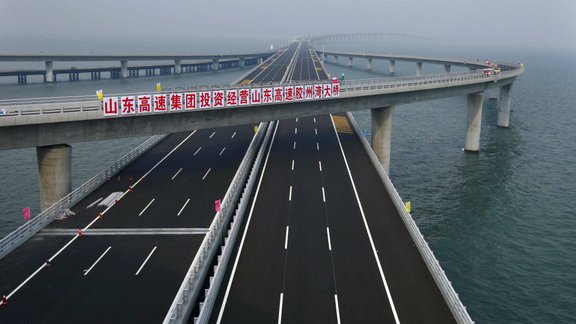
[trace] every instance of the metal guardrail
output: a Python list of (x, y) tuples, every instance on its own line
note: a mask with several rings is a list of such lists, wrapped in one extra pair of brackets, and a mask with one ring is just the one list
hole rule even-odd
[(265, 133), (267, 133), (268, 123), (261, 123), (256, 134), (253, 138), (247, 151), (221, 203), (221, 210), (217, 212), (186, 275), (164, 320), (163, 323), (185, 323), (188, 319), (202, 287), (215, 255), (220, 247), (220, 243), (224, 239), (224, 235), (237, 204), (239, 198), (245, 187), (247, 177), (253, 166), (253, 162), (256, 154), (261, 145)]
[[(424, 87), (435, 88), (447, 87), (492, 81), (496, 82), (502, 79), (513, 78), (523, 73), (524, 66), (511, 64), (504, 66), (509, 69), (492, 76), (486, 75), (480, 70), (432, 74), (421, 76), (410, 76), (342, 81), (340, 85), (341, 98), (360, 96), (371, 94), (383, 94), (390, 92), (409, 91)], [(95, 111), (101, 109), (101, 103), (93, 96), (80, 96), (76, 97), (61, 97), (3, 100), (0, 100), (0, 118), (7, 117), (75, 112), (76, 113)], [(308, 85), (320, 84), (320, 82), (310, 82), (300, 81), (288, 83), (263, 83), (247, 85), (224, 85), (181, 87), (166, 89), (160, 93), (169, 93), (179, 91), (233, 90), (280, 86)], [(117, 94), (108, 95), (113, 97), (126, 96), (149, 95), (150, 91), (143, 93)], [(312, 99), (315, 100), (337, 100), (337, 97), (327, 99)], [(238, 106), (233, 108), (208, 108), (211, 109), (238, 109)], [(33, 107), (37, 105), (45, 105), (45, 107)]]
[(454, 317), (458, 323), (474, 323), (455, 291), (441, 266), (411, 216), (406, 210), (405, 205), (397, 191), (374, 153), (367, 140), (361, 135), (362, 133), (351, 113), (347, 113), (351, 124), (363, 145), (394, 203), (408, 231), (428, 268), (448, 305)]
[(166, 135), (156, 135), (151, 137), (139, 146), (122, 157), (92, 178), (32, 219), (19, 227), (0, 240), (0, 259), (1, 259), (49, 224), (58, 216), (63, 215), (71, 207), (89, 194), (132, 161), (147, 151), (160, 141), (166, 137)]
[(274, 129), (275, 123), (271, 122), (269, 124), (266, 136), (260, 148), (254, 164), (251, 169), (247, 184), (244, 188), (243, 192), (231, 223), (227, 232), (229, 235), (221, 240), (223, 244), (221, 253), (218, 259), (218, 263), (213, 277), (210, 281), (210, 286), (207, 291), (205, 299), (200, 308), (200, 312), (197, 318), (193, 319), (195, 324), (203, 324), (208, 323), (220, 289), (232, 253), (235, 246), (236, 240), (242, 224), (245, 211), (250, 201), (251, 195), (250, 195), (260, 173), (259, 170), (264, 158), (266, 148)]

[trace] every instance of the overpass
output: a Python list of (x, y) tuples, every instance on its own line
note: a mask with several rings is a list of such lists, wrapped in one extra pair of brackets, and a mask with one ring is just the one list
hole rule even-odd
[[(271, 56), (273, 52), (265, 53), (226, 54), (212, 55), (91, 55), (34, 55), (26, 54), (0, 55), (0, 62), (42, 62), (46, 64), (44, 70), (24, 70), (0, 71), (0, 77), (17, 76), (19, 84), (27, 84), (27, 76), (43, 76), (45, 82), (49, 83), (56, 82), (57, 75), (61, 74), (68, 75), (70, 81), (80, 81), (80, 74), (89, 74), (92, 80), (100, 80), (103, 73), (108, 73), (110, 78), (120, 78), (139, 77), (141, 72), (146, 76), (155, 76), (157, 70), (161, 75), (205, 71), (214, 71), (229, 68), (242, 68), (259, 63)], [(54, 62), (114, 62), (120, 62), (120, 67), (74, 68), (54, 69)], [(150, 62), (159, 61), (170, 61), (174, 64), (159, 64), (153, 65), (149, 63), (142, 65), (129, 66), (129, 62), (139, 62)]]
[[(436, 88), (441, 88), (443, 83), (445, 84), (445, 88), (455, 88), (450, 91), (454, 91), (453, 94), (455, 95), (461, 91), (465, 94), (468, 93), (465, 91), (472, 91), (478, 88), (473, 87), (480, 87), (480, 89), (490, 88), (492, 87), (505, 85), (510, 84), (517, 75), (519, 75), (518, 70), (522, 70), (522, 67), (517, 67), (515, 70), (518, 74), (506, 77), (504, 72), (496, 78), (492, 77), (487, 77), (485, 80), (483, 74), (479, 75), (477, 73), (473, 73), (467, 72), (467, 78), (459, 78), (463, 76), (456, 74), (454, 74), (454, 78), (460, 83), (457, 85), (451, 84), (449, 83), (454, 81), (447, 79), (439, 79), (441, 76), (435, 76), (425, 80), (415, 80), (414, 78), (405, 80), (394, 80), (396, 81), (391, 83), (384, 80), (368, 81), (351, 84), (350, 86), (346, 86), (345, 82), (340, 83), (341, 91), (340, 96), (336, 97), (328, 98), (320, 98), (316, 100), (312, 99), (308, 101), (304, 100), (298, 104), (303, 107), (298, 113), (303, 115), (296, 115), (297, 117), (292, 117), (288, 114), (285, 118), (286, 122), (281, 123), (282, 127), (277, 127), (273, 134), (283, 134), (286, 139), (283, 140), (283, 144), (278, 148), (271, 151), (272, 145), (269, 146), (269, 153), (267, 154), (271, 154), (270, 152), (278, 152), (271, 155), (279, 154), (277, 158), (277, 163), (282, 164), (283, 158), (281, 157), (285, 157), (284, 153), (287, 149), (286, 145), (290, 145), (292, 151), (297, 149), (297, 142), (298, 144), (298, 148), (302, 147), (303, 152), (312, 152), (316, 151), (325, 152), (319, 147), (326, 148), (333, 147), (337, 147), (337, 141), (335, 142), (333, 141), (337, 140), (333, 137), (323, 137), (321, 141), (320, 138), (314, 147), (314, 142), (310, 142), (306, 139), (311, 136), (307, 135), (306, 136), (302, 135), (305, 134), (313, 129), (315, 135), (322, 134), (326, 131), (331, 127), (332, 121), (327, 121), (326, 119), (322, 119), (318, 117), (312, 117), (317, 115), (319, 112), (323, 114), (322, 110), (317, 110), (315, 115), (313, 113), (310, 109), (310, 105), (316, 105), (314, 107), (325, 107), (325, 109), (329, 109), (329, 106), (338, 105), (342, 105), (343, 100), (359, 100), (363, 99), (367, 101), (362, 102), (356, 101), (350, 101), (349, 104), (360, 103), (364, 103), (368, 104), (372, 102), (371, 100), (376, 100), (370, 97), (374, 97), (378, 98), (380, 96), (385, 97), (386, 94), (391, 94), (398, 95), (403, 93), (401, 92), (411, 92), (409, 91), (402, 91), (403, 89), (406, 90), (406, 88), (415, 87), (411, 90), (416, 91), (422, 91), (417, 95), (424, 97), (413, 99), (408, 99), (404, 97), (400, 96), (394, 99), (389, 99), (391, 98), (386, 99), (380, 98), (378, 102), (386, 104), (387, 103), (390, 105), (391, 102), (397, 102), (401, 103), (406, 102), (412, 102), (415, 100), (423, 100), (433, 98), (438, 98), (449, 95), (445, 93), (440, 95), (438, 94), (433, 94)], [(291, 215), (301, 215), (299, 214), (306, 215), (311, 211), (307, 211), (307, 208), (301, 209), (305, 206), (309, 206), (311, 202), (304, 196), (300, 196), (306, 193), (306, 191), (300, 191), (298, 192), (295, 185), (306, 183), (306, 179), (312, 177), (314, 178), (318, 176), (318, 174), (314, 175), (315, 174), (310, 173), (312, 169), (310, 167), (309, 153), (305, 153), (304, 160), (300, 160), (294, 159), (292, 163), (292, 171), (299, 170), (304, 170), (304, 173), (300, 174), (294, 173), (294, 177), (299, 180), (290, 185), (290, 182), (286, 183), (286, 188), (290, 187), (290, 197), (292, 196), (293, 188), (294, 185), (294, 213)], [(160, 113), (157, 115), (153, 114), (147, 117), (157, 117), (172, 115), (187, 115), (196, 114), (201, 112), (205, 113), (206, 112), (220, 111), (229, 110), (241, 111), (248, 110), (261, 110), (263, 111), (272, 107), (279, 111), (285, 111), (281, 107), (286, 107), (291, 105), (295, 105), (295, 103), (287, 103), (281, 102), (283, 103), (272, 103), (267, 105), (263, 104), (257, 105), (259, 104), (253, 104), (243, 108), (227, 108), (229, 109), (223, 108), (213, 108), (202, 110), (199, 109), (195, 111), (189, 112), (172, 112)], [(322, 176), (324, 168), (328, 173), (324, 176), (318, 179), (332, 179), (335, 175), (340, 174), (345, 174), (352, 172), (350, 170), (346, 171), (343, 168), (342, 171), (337, 171), (340, 169), (335, 169), (332, 171), (327, 171), (332, 167), (328, 167), (325, 163), (328, 163), (325, 161), (341, 161), (340, 167), (344, 167), (346, 159), (344, 152), (341, 158), (337, 158), (337, 156), (330, 156), (334, 153), (326, 153), (330, 154), (320, 159), (324, 163), (316, 164), (316, 161), (312, 161), (314, 165), (316, 165), (318, 169), (318, 165)], [(341, 183), (336, 183), (330, 186), (326, 186), (326, 191), (323, 185), (321, 191), (324, 198), (324, 203), (329, 202), (327, 203), (332, 204), (338, 201), (338, 199), (334, 199), (334, 196), (331, 196), (329, 188), (343, 188), (343, 186), (350, 186), (344, 182), (345, 183), (339, 182)], [(316, 223), (311, 227), (315, 228), (319, 226), (321, 230), (326, 230), (328, 235), (328, 246), (330, 246), (331, 239), (330, 228), (332, 232), (338, 232), (342, 230), (339, 230), (337, 225), (342, 221), (341, 216), (337, 216), (331, 213), (336, 221), (335, 228), (329, 227), (323, 227), (322, 222)], [(291, 231), (296, 231), (296, 233), (301, 233), (297, 236), (302, 236), (310, 238), (318, 236), (312, 232), (307, 234), (298, 231), (303, 229), (301, 222), (300, 225), (297, 224), (303, 220), (301, 218), (298, 222), (296, 218), (295, 221), (297, 222), (292, 225), (288, 225), (291, 229)], [(310, 60), (317, 63), (317, 59), (315, 62), (312, 55), (310, 59), (306, 59), (299, 63), (302, 70), (303, 62), (308, 62), (308, 72), (304, 74), (303, 79), (308, 79), (314, 70), (315, 71), (317, 66), (316, 63), (310, 65)], [(102, 119), (110, 121), (123, 120), (128, 120), (132, 118), (141, 117), (145, 117), (147, 116), (137, 116), (137, 113), (136, 116), (124, 116), (120, 115), (116, 117), (102, 117), (103, 118), (98, 117), (98, 119)], [(336, 309), (338, 309), (338, 295), (340, 300), (347, 299), (351, 302), (349, 299), (349, 297), (354, 295), (343, 294), (345, 295), (340, 294), (336, 294), (332, 297), (334, 297), (336, 305)], [(4, 118), (13, 118), (22, 117), (21, 110), (17, 113), (13, 112), (19, 110), (9, 110), (9, 112), (7, 108), (8, 114)], [(363, 246), (364, 244), (368, 244), (368, 237), (364, 238), (358, 238), (356, 245)], [(374, 221), (378, 219), (378, 217), (367, 216), (367, 217), (364, 221), (365, 224), (370, 224)], [(394, 307), (392, 306), (387, 312), (385, 316), (393, 319), (396, 317), (392, 314), (396, 311), (393, 311)], [(350, 96), (349, 98), (346, 98), (345, 94), (349, 90), (346, 89), (350, 89), (349, 93), (352, 93), (356, 91), (363, 94), (363, 95)], [(293, 134), (292, 136), (305, 136), (298, 140), (294, 140), (292, 146), (292, 141), (289, 137), (285, 137), (289, 134)], [(379, 291), (374, 292), (377, 294), (382, 294), (386, 295), (387, 287), (385, 290), (383, 286), (379, 286)], [(283, 300), (285, 295), (288, 301), (290, 293), (286, 290), (286, 295), (282, 294), (280, 296), (280, 305), (282, 305)], [(339, 207), (336, 205), (329, 205), (333, 207), (328, 207), (328, 210), (332, 210), (332, 211), (341, 209), (346, 210), (345, 208)], [(313, 209), (321, 208), (311, 214), (315, 214), (319, 211), (322, 214), (322, 209), (327, 207), (322, 207), (322, 204), (314, 206)], [(272, 193), (278, 191), (273, 188), (268, 186), (268, 189), (263, 189), (263, 191)], [(352, 224), (344, 225), (343, 229), (344, 228), (348, 228), (358, 226), (357, 222)], [(323, 260), (327, 255), (325, 250), (317, 250), (322, 256)], [(402, 313), (401, 318), (407, 318), (408, 314), (405, 309), (404, 311), (398, 311)], [(264, 212), (274, 206), (275, 205), (269, 206), (265, 205), (261, 207)], [(277, 176), (272, 175), (270, 180), (264, 180), (264, 184), (266, 181), (272, 181), (275, 183), (274, 179), (278, 179)], [(268, 201), (273, 202), (277, 198), (263, 198), (263, 201)], [(297, 83), (290, 83), (285, 86), (289, 87), (294, 86), (294, 87), (302, 85), (302, 84), (295, 85)], [(339, 310), (338, 312), (334, 313), (330, 315), (326, 313), (325, 316), (340, 316)], [(246, 232), (248, 236), (253, 235), (251, 236), (257, 238), (262, 236), (260, 235), (249, 234), (252, 232)], [(401, 217), (392, 217), (392, 219), (396, 219), (398, 221), (402, 219), (402, 222), (407, 222)], [(384, 244), (385, 247), (387, 244), (391, 244), (391, 242), (386, 243), (381, 241), (380, 243), (376, 242), (375, 245)], [(345, 127), (343, 131), (338, 131), (338, 128), (335, 129), (337, 130), (332, 132), (336, 133), (347, 132)], [(286, 226), (285, 237), (288, 238), (289, 236), (289, 230)], [(365, 176), (360, 175), (360, 178), (375, 178), (372, 176), (363, 175)], [(333, 279), (337, 281), (340, 281), (346, 277), (347, 276), (343, 277), (335, 278)], [(343, 150), (348, 146), (345, 142), (344, 144), (340, 144)], [(281, 171), (273, 171), (276, 172), (286, 172), (281, 170), (282, 168), (278, 169), (278, 167), (272, 168), (270, 169), (275, 169)], [(335, 260), (343, 260), (347, 258), (339, 259), (342, 257), (335, 257), (333, 254), (332, 258), (336, 258)], [(262, 256), (258, 254), (255, 254), (256, 259), (262, 259)], [(354, 187), (354, 182), (359, 180), (351, 180), (352, 185), (350, 188)], [(370, 193), (357, 193), (357, 195), (362, 196)], [(337, 266), (336, 269), (346, 269), (348, 266), (347, 264), (344, 268), (340, 268), (340, 266)], [(284, 227), (280, 226), (281, 233), (284, 234)], [(347, 123), (354, 124), (349, 121), (347, 122), (343, 121), (344, 127)], [(395, 206), (395, 209), (399, 209), (397, 204), (392, 204), (391, 206)], [(298, 165), (307, 166), (303, 169), (299, 168)], [(348, 135), (339, 135), (340, 139), (345, 137)], [(285, 244), (284, 242), (284, 246), (288, 246), (288, 239), (287, 239)], [(273, 235), (272, 234), (272, 238), (278, 238), (278, 235)], [(315, 249), (322, 247), (319, 245), (315, 245)], [(427, 266), (430, 267), (430, 265), (421, 264), (426, 268)], [(291, 273), (297, 277), (298, 277), (298, 273)], [(280, 314), (282, 314), (282, 306), (280, 306)], [(325, 81), (318, 84), (327, 84), (327, 82)], [(103, 115), (102, 111), (98, 111), (98, 114)], [(335, 237), (340, 237), (344, 234), (339, 234)], [(387, 235), (378, 235), (378, 237), (384, 237)], [(306, 242), (306, 240), (302, 241), (298, 240), (295, 242)], [(354, 195), (354, 191), (350, 191), (350, 194)], [(368, 233), (370, 233), (370, 230), (368, 230), (368, 225), (366, 225)], [(378, 260), (378, 256), (377, 258), (376, 253), (373, 255), (376, 256), (375, 260)], [(390, 107), (385, 105), (384, 106), (380, 106), (380, 108), (385, 107)], [(295, 75), (294, 70), (292, 70), (292, 75)], [(291, 307), (289, 302), (286, 307)], [(278, 74), (278, 72), (274, 72), (274, 76)], [(280, 86), (284, 87), (286, 84), (281, 84)], [(303, 118), (307, 116), (311, 116), (311, 118)], [(62, 111), (57, 113), (66, 114)], [(384, 101), (386, 100), (397, 100), (395, 101)], [(296, 125), (300, 122), (302, 126)], [(371, 187), (373, 185), (366, 185), (367, 187)], [(342, 244), (340, 243), (334, 243), (336, 249), (336, 244)], [(377, 278), (379, 273), (375, 272)], [(431, 97), (426, 97), (425, 94), (427, 94)], [(316, 124), (319, 125), (314, 129), (314, 127)], [(321, 79), (318, 75), (316, 79)], [(366, 201), (363, 197), (361, 201)], [(302, 199), (298, 204), (297, 201), (301, 199)], [(307, 227), (304, 223), (304, 228), (308, 228)], [(280, 75), (285, 75), (284, 73), (280, 73)], [(276, 78), (277, 82), (282, 81), (277, 79)], [(376, 114), (378, 117), (378, 112), (372, 114)], [(281, 238), (285, 235), (279, 235)], [(307, 256), (303, 256), (306, 258), (302, 260), (306, 260)], [(408, 295), (409, 299), (413, 297)], [(394, 297), (397, 298), (404, 299), (401, 297)], [(399, 306), (401, 310), (404, 307)], [(294, 118), (296, 119), (290, 121), (289, 119), (293, 119)], [(414, 96), (414, 92), (410, 95)], [(350, 199), (350, 201), (354, 201), (354, 199)], [(335, 238), (334, 239), (336, 241), (340, 241)], [(338, 249), (342, 249), (341, 245)], [(328, 251), (332, 251), (331, 247)], [(370, 251), (369, 247), (366, 251)], [(387, 280), (383, 280), (384, 284)], [(297, 294), (291, 296), (299, 296)], [(296, 168), (295, 170), (294, 167), (296, 163)], [(361, 209), (356, 212), (359, 212), (363, 209)], [(241, 288), (240, 292), (244, 291)], [(339, 264), (340, 261), (335, 262)], [(316, 84), (315, 82), (310, 85)], [(373, 203), (377, 206), (376, 202)], [(297, 64), (291, 66), (297, 66)], [(233, 88), (231, 91), (235, 91)], [(219, 91), (218, 89), (213, 91)], [(270, 127), (269, 130), (273, 130)], [(329, 134), (329, 130), (328, 132), (325, 134)], [(304, 142), (300, 142), (301, 139)], [(290, 202), (293, 199), (289, 199)], [(340, 224), (341, 227), (344, 224)], [(327, 258), (330, 258), (329, 254)], [(365, 168), (359, 168), (362, 169), (367, 169)], [(316, 244), (321, 244), (319, 243), (313, 243)], [(389, 121), (384, 120), (389, 123)], [(386, 208), (391, 208), (389, 206)], [(256, 244), (258, 246), (262, 245)], [(402, 249), (398, 251), (403, 251)], [(421, 253), (420, 251), (416, 253)], [(370, 254), (368, 252), (368, 257)], [(367, 258), (365, 256), (363, 259)], [(325, 287), (320, 289), (325, 289)], [(224, 316), (226, 316), (224, 311)], [(350, 316), (349, 314), (345, 316)], [(439, 81), (439, 80), (443, 80), (444, 81)], [(266, 228), (263, 229), (266, 231)], [(475, 106), (472, 108), (476, 108)], [(306, 244), (303, 246), (307, 246)], [(347, 289), (341, 288), (345, 290)], [(228, 91), (227, 89), (224, 90)], [(407, 96), (406, 94), (403, 95)], [(358, 250), (361, 251), (362, 249)], [(275, 84), (278, 85), (278, 83)], [(250, 107), (250, 109), (247, 108)], [(312, 144), (312, 146), (309, 145)], [(330, 152), (330, 150), (327, 151)], [(323, 153), (321, 154), (327, 154)], [(298, 171), (296, 172), (302, 172)], [(360, 203), (357, 204), (360, 205)]]

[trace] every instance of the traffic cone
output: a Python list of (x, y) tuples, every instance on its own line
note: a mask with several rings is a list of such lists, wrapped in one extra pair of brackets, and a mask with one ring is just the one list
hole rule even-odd
[(82, 229), (78, 229), (78, 236), (83, 236), (83, 232)]
[(99, 219), (102, 219), (103, 218), (103, 214), (101, 213), (99, 213)]
[(51, 262), (50, 259), (47, 259), (45, 263), (45, 264), (47, 267), (51, 266)]
[(0, 305), (2, 305), (8, 304), (8, 299), (6, 295), (3, 295), (2, 299), (2, 303), (1, 301)]

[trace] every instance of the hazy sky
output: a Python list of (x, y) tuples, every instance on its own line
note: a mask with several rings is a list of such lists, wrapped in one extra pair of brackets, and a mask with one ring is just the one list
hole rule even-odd
[(172, 0), (168, 1), (146, 0), (0, 0), (0, 53), (18, 45), (16, 40), (43, 39), (98, 39), (102, 41), (124, 39), (140, 40), (181, 39), (204, 37), (227, 38), (271, 38), (286, 39), (295, 35), (357, 32), (373, 32), (398, 33), (471, 43), (486, 44), (507, 44), (532, 47), (550, 46), (576, 49), (576, 0), (390, 0), (289, 0), (285, 1), (267, 0)]

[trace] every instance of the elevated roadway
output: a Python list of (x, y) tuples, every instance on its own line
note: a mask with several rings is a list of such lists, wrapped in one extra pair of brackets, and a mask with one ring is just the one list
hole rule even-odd
[[(373, 167), (345, 116), (321, 116), (283, 120), (277, 124), (264, 168), (241, 239), (237, 243), (238, 251), (229, 265), (228, 284), (220, 288), (217, 304), (210, 319), (210, 323), (335, 323), (346, 322), (369, 323), (398, 323), (455, 322), (452, 314), (393, 205), (384, 186), (374, 174)], [(307, 43), (303, 43), (293, 67), (292, 81), (326, 79), (326, 75)]]
[[(197, 130), (171, 135), (71, 208), (72, 213), (65, 218), (54, 222), (0, 261), (0, 293), (4, 298), (0, 303), (0, 322), (7, 323), (33, 322), (162, 322), (214, 216), (215, 200), (223, 197), (254, 133), (252, 124), (241, 127)], [(293, 55), (294, 46), (270, 60), (281, 65)], [(267, 72), (253, 79), (268, 79)]]

